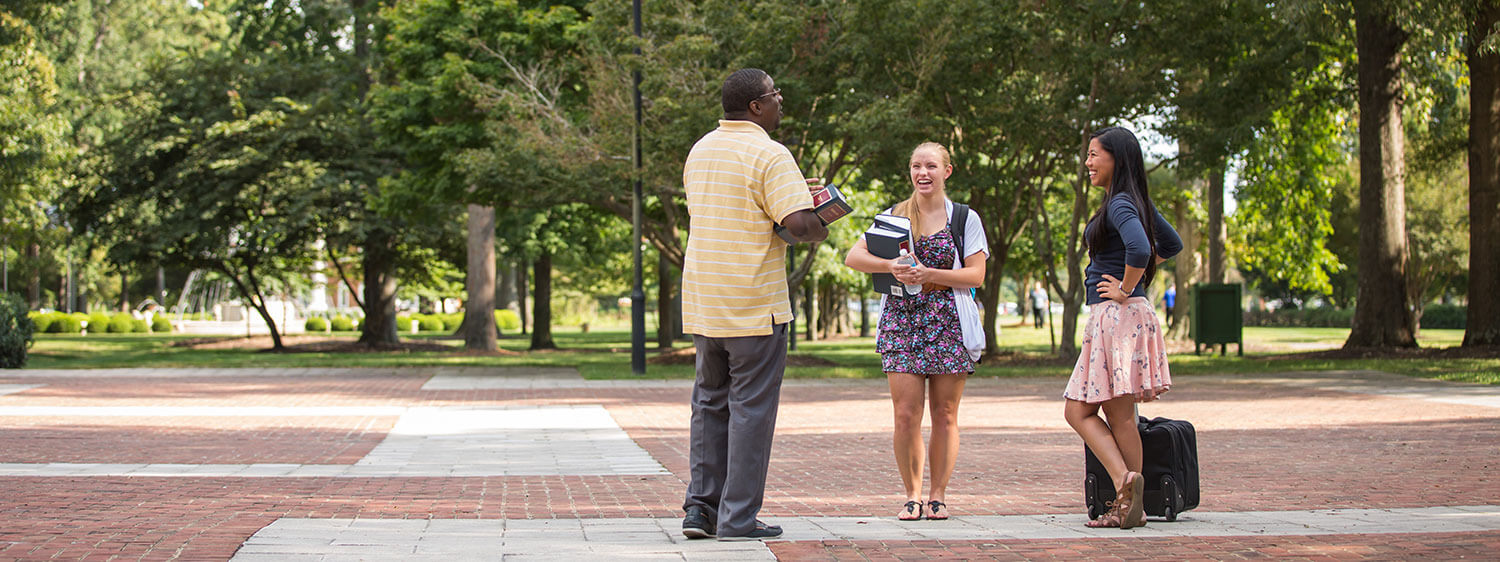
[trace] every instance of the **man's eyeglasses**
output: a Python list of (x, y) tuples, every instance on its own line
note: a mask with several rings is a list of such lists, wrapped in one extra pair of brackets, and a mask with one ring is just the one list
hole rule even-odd
[(759, 100), (768, 96), (773, 96), (778, 95), (782, 92), (779, 88), (769, 92), (768, 92), (757, 97), (756, 100)]

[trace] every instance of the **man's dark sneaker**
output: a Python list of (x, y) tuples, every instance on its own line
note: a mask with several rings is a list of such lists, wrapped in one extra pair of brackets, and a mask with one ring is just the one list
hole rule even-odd
[(773, 539), (781, 536), (783, 532), (781, 527), (767, 524), (757, 519), (755, 528), (745, 535), (733, 536), (720, 536), (717, 540), (724, 541), (744, 541)]
[(701, 506), (686, 507), (686, 515), (683, 520), (683, 535), (690, 539), (707, 538), (714, 538), (716, 526), (707, 515), (707, 510)]

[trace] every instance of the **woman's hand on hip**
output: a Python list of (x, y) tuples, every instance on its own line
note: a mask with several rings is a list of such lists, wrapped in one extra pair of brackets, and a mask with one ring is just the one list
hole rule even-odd
[(1104, 280), (1097, 285), (1097, 292), (1103, 298), (1114, 301), (1119, 303), (1123, 303), (1130, 298), (1130, 294), (1124, 291), (1119, 280), (1110, 275), (1103, 275)]

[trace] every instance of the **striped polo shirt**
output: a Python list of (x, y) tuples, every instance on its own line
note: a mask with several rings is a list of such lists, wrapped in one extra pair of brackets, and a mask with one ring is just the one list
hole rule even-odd
[(785, 269), (786, 244), (773, 231), (773, 226), (795, 211), (814, 208), (806, 181), (787, 148), (774, 140), (758, 125), (750, 121), (721, 120), (718, 128), (698, 140), (686, 159), (683, 176), (690, 221), (682, 284), (683, 330), (688, 333), (710, 337), (769, 336), (773, 325), (792, 321)]

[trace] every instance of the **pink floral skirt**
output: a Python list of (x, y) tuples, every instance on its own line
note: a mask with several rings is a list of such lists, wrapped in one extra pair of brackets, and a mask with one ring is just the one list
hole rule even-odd
[(1065, 398), (1091, 403), (1101, 403), (1122, 396), (1133, 395), (1138, 402), (1152, 401), (1170, 388), (1171, 383), (1160, 323), (1150, 302), (1143, 297), (1132, 297), (1123, 304), (1110, 300), (1091, 306), (1090, 315), (1084, 330), (1080, 354), (1064, 394)]

